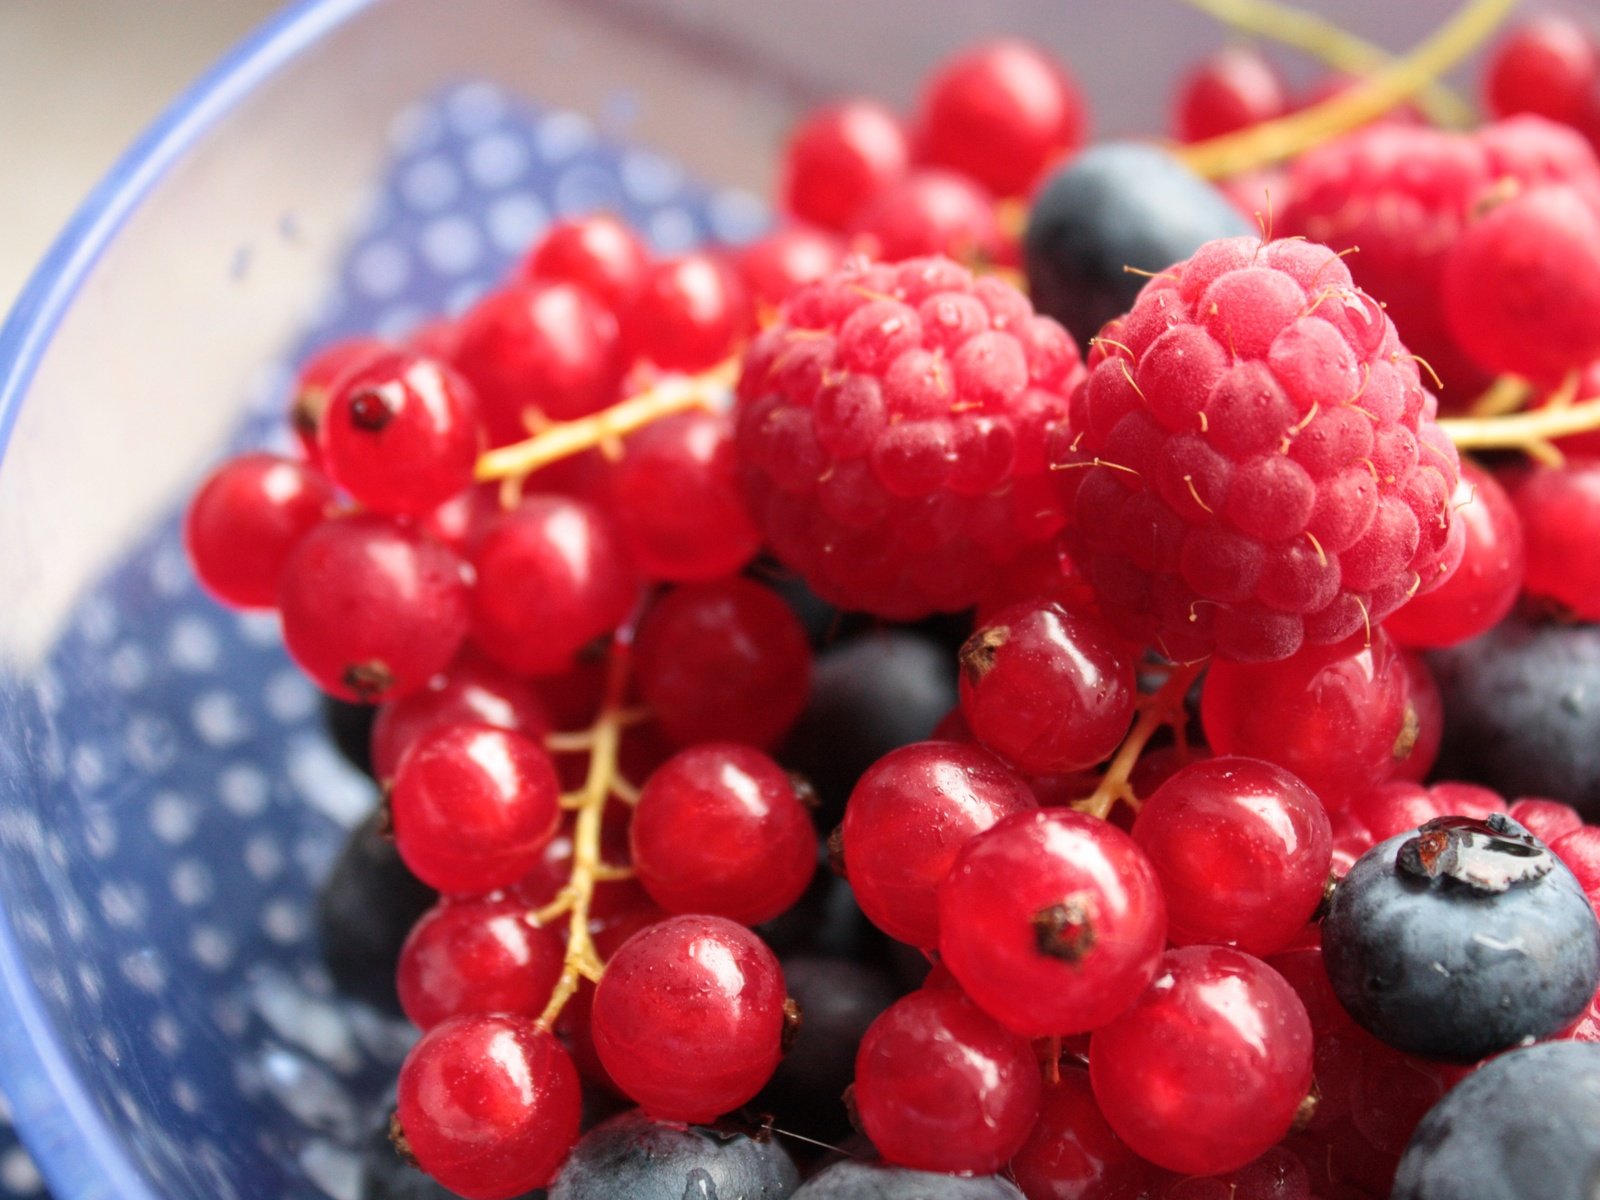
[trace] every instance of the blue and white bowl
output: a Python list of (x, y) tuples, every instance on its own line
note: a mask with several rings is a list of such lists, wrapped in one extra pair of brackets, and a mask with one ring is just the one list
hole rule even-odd
[[(1098, 133), (1161, 128), (1167, 70), (1220, 37), (1171, 0), (1068, 2), (786, 4), (707, 0), (310, 0), (288, 9), (209, 73), (146, 134), (82, 206), (0, 332), (0, 1088), (32, 1160), (0, 1123), (0, 1196), (75, 1200), (356, 1200), (359, 1142), (412, 1034), (405, 1025), (337, 996), (321, 964), (311, 915), (318, 881), (374, 796), (322, 738), (316, 694), (284, 658), (272, 617), (226, 613), (199, 595), (181, 553), (175, 517), (201, 474), (227, 451), (287, 443), (281, 419), (293, 366), (311, 346), (356, 331), (402, 334), (432, 312), (457, 311), (489, 286), (551, 217), (603, 207), (621, 211), (663, 251), (750, 237), (767, 220), (762, 202), (784, 128), (806, 105), (857, 90), (908, 105), (919, 75), (941, 55), (995, 28), (1036, 37), (1071, 60), (1097, 104)], [(1376, 20), (1409, 40), (1446, 8), (1432, 0)], [(1358, 25), (1369, 3), (1340, 5), (1340, 17)]]

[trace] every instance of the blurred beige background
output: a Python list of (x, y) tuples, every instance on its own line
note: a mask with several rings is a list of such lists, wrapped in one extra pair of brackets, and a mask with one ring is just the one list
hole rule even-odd
[(280, 6), (285, 0), (0, 0), (0, 315), (8, 311), (24, 283), (80, 201), (144, 127), (224, 51)]

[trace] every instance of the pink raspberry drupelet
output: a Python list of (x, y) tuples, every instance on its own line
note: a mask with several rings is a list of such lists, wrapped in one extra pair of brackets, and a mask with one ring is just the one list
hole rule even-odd
[(979, 278), (950, 260), (926, 257), (893, 265), (854, 263), (794, 294), (777, 323), (751, 343), (739, 389), (739, 444), (752, 511), (777, 555), (830, 603), (898, 620), (972, 606), (992, 583), (996, 570), (1059, 532), (1064, 520), (1045, 458), (1050, 429), (1067, 418), (1067, 397), (1083, 373), (1076, 349), (1060, 325), (1034, 313), (1025, 296), (996, 278)]
[(1379, 304), (1354, 286), (1344, 262), (1329, 249), (1300, 241), (1238, 238), (1214, 241), (1148, 284), (1129, 314), (1102, 331), (1087, 381), (1073, 399), (1071, 447), (1062, 447), (1058, 474), (1071, 525), (1068, 542), (1108, 616), (1176, 661), (1216, 654), (1237, 661), (1271, 661), (1369, 629), (1415, 594), (1431, 590), (1451, 575), (1462, 553), (1463, 537), (1450, 505), (1459, 470), (1456, 450), (1435, 421), (1437, 402), (1420, 383), (1418, 368)]

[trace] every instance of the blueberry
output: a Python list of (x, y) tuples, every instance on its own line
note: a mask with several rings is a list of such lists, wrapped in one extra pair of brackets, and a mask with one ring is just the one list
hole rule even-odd
[(774, 1140), (753, 1138), (741, 1132), (657, 1122), (635, 1108), (595, 1127), (579, 1139), (550, 1189), (551, 1200), (788, 1200), (799, 1184), (799, 1173), (785, 1151)]
[(883, 967), (834, 958), (795, 955), (782, 958), (781, 963), (788, 992), (799, 1004), (804, 1019), (771, 1080), (749, 1107), (772, 1115), (777, 1128), (831, 1144), (849, 1136), (851, 1129), (842, 1094), (853, 1078), (856, 1052), (869, 1024), (903, 992), (893, 975)]
[(319, 894), (317, 912), (324, 960), (336, 985), (342, 990), (399, 1016), (401, 1011), (395, 987), (395, 973), (401, 948), (414, 923), (434, 904), (438, 893), (415, 878), (401, 859), (392, 841), (380, 831), (380, 814), (375, 812), (352, 831)]
[(1577, 1042), (1553, 1042), (1512, 1051), (1485, 1064), (1442, 1097), (1421, 1120), (1400, 1160), (1390, 1200), (1591, 1200), (1600, 1194), (1600, 1045)]
[(370, 777), (373, 773), (371, 758), (371, 733), (378, 709), (373, 705), (351, 703), (323, 693), (321, 698), (323, 722), (330, 738), (343, 757), (354, 767)]
[(1446, 816), (1384, 841), (1361, 856), (1335, 890), (1322, 929), (1322, 954), (1334, 992), (1352, 1016), (1378, 1038), (1406, 1052), (1469, 1063), (1525, 1041), (1553, 1034), (1581, 1012), (1600, 984), (1600, 927), (1578, 881), (1561, 861), (1513, 820), (1494, 813), (1485, 821)]
[(834, 1164), (815, 1175), (794, 1195), (793, 1200), (1024, 1200), (1023, 1193), (1012, 1183), (998, 1176), (962, 1177), (918, 1171), (875, 1163), (846, 1160)]
[(1514, 615), (1486, 634), (1455, 647), (1430, 653), (1427, 660), (1440, 688), (1445, 714), (1444, 738), (1436, 774), (1483, 783), (1506, 796), (1538, 795), (1571, 803), (1591, 822), (1600, 821), (1600, 625), (1539, 624)]
[(845, 803), (861, 774), (891, 749), (926, 738), (957, 700), (957, 661), (955, 655), (930, 638), (909, 631), (882, 630), (830, 647), (817, 656), (811, 693), (804, 711), (778, 755), (780, 762), (805, 777), (817, 793), (819, 827), (830, 830), (842, 817)]
[(756, 927), (756, 931), (780, 959), (799, 954), (868, 962), (880, 961), (892, 943), (862, 913), (847, 882), (834, 873), (824, 861), (800, 900), (783, 914)]
[(1258, 232), (1221, 193), (1167, 152), (1151, 145), (1111, 142), (1094, 146), (1071, 159), (1049, 179), (1032, 203), (1024, 239), (1024, 262), (1035, 309), (1058, 319), (1084, 346), (1108, 320), (1129, 311), (1146, 278), (1124, 269), (1155, 273), (1189, 258), (1205, 241)]

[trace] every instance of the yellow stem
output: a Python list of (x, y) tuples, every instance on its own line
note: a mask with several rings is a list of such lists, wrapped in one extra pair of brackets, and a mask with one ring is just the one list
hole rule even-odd
[(1554, 444), (1555, 439), (1600, 429), (1600, 395), (1564, 405), (1551, 404), (1539, 409), (1496, 416), (1441, 418), (1438, 424), (1460, 450), (1519, 449), (1540, 461), (1553, 466), (1560, 466), (1565, 458)]
[(1514, 6), (1517, 0), (1470, 0), (1455, 15), (1412, 52), (1336, 96), (1294, 114), (1180, 148), (1175, 152), (1195, 172), (1208, 178), (1224, 178), (1287, 159), (1301, 151), (1364, 124), (1410, 98), (1484, 41)]
[(583, 980), (598, 981), (602, 969), (590, 935), (589, 914), (596, 884), (616, 872), (602, 861), (601, 853), (602, 818), (616, 775), (623, 722), (621, 704), (627, 672), (627, 654), (623, 645), (613, 644), (605, 702), (591, 732), (590, 758), (574, 829), (571, 876), (563, 892), (570, 897), (568, 936), (563, 968), (538, 1024), (548, 1032)]
[[(552, 753), (580, 753), (589, 751), (594, 746), (594, 732), (592, 728), (572, 731), (559, 731), (546, 734), (544, 738), (545, 747)], [(627, 728), (647, 721), (651, 715), (648, 709), (639, 707), (618, 709), (613, 719), (620, 728)]]
[(546, 925), (570, 911), (573, 901), (573, 893), (569, 887), (563, 887), (552, 901), (530, 914), (531, 920), (538, 925)]
[(1139, 801), (1129, 784), (1129, 779), (1149, 741), (1159, 729), (1168, 724), (1177, 725), (1182, 722), (1185, 697), (1204, 666), (1202, 662), (1175, 665), (1158, 691), (1142, 700), (1138, 718), (1111, 761), (1104, 776), (1091, 795), (1073, 804), (1073, 809), (1106, 820), (1118, 800), (1136, 807)]
[[(1187, 4), (1240, 31), (1274, 41), (1311, 55), (1337, 71), (1364, 76), (1390, 65), (1394, 59), (1387, 51), (1354, 35), (1319, 14), (1269, 0), (1183, 0)], [(1476, 122), (1474, 107), (1446, 86), (1433, 79), (1420, 88), (1415, 98), (1420, 110), (1435, 124), (1451, 128), (1468, 128)]]
[(480, 482), (520, 478), (562, 459), (593, 448), (616, 447), (621, 438), (671, 414), (693, 408), (710, 406), (709, 394), (730, 387), (737, 379), (738, 359), (731, 358), (698, 375), (668, 377), (652, 387), (599, 412), (569, 421), (553, 424), (528, 439), (488, 452), (479, 458), (475, 476)]
[(1532, 386), (1524, 380), (1514, 375), (1501, 375), (1473, 401), (1468, 410), (1468, 415), (1477, 418), (1499, 417), (1523, 409), (1534, 392)]

